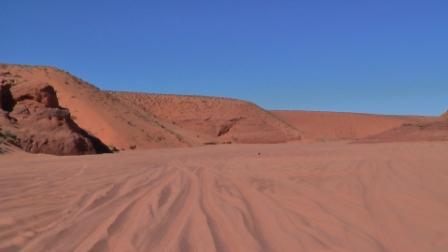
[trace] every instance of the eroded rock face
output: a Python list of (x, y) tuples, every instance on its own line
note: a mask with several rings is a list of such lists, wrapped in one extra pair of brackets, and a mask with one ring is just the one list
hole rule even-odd
[(56, 92), (52, 86), (48, 84), (42, 83), (34, 83), (30, 84), (26, 84), (16, 85), (12, 88), (14, 95), (14, 99), (19, 102), (25, 100), (33, 100), (45, 106), (46, 107), (50, 107), (55, 108), (59, 107), (59, 103), (57, 97)]
[(19, 84), (3, 79), (5, 80), (1, 80), (0, 93), (0, 101), (2, 113), (2, 117), (0, 120), (3, 129), (7, 130), (16, 136), (18, 146), (26, 151), (34, 153), (44, 153), (62, 155), (74, 155), (83, 154), (106, 153), (111, 151), (100, 140), (89, 134), (78, 126), (72, 119), (68, 110), (64, 108), (60, 107), (56, 93), (53, 87), (47, 83), (27, 83)]

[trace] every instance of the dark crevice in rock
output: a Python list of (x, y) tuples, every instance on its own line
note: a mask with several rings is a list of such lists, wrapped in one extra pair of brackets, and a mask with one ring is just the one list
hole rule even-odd
[(221, 126), (219, 131), (218, 132), (217, 136), (219, 137), (224, 135), (228, 133), (236, 123), (243, 119), (243, 117), (237, 117), (239, 118), (235, 118), (231, 119), (226, 123), (222, 125)]
[(10, 88), (11, 90), (11, 84), (0, 85), (0, 101), (1, 109), (5, 111), (10, 112), (12, 111), (16, 103), (16, 102), (13, 97)]

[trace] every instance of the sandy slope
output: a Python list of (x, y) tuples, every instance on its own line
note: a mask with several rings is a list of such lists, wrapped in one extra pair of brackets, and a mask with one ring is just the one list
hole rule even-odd
[(360, 140), (359, 142), (387, 142), (420, 141), (448, 141), (448, 120), (438, 120), (438, 121), (423, 123), (405, 124), (399, 127), (388, 130), (375, 135), (370, 136), (366, 138)]
[[(299, 139), (300, 135), (297, 131), (263, 109), (249, 102), (223, 98), (183, 96), (170, 96), (105, 92), (86, 82), (64, 71), (51, 67), (27, 66), (0, 64), (0, 74), (8, 73), (8, 78), (20, 87), (32, 83), (51, 85), (56, 91), (61, 106), (69, 110), (75, 122), (82, 128), (108, 145), (119, 149), (169, 147), (195, 146), (210, 143), (235, 142), (254, 143), (281, 142)], [(153, 109), (147, 105), (157, 105)]]
[(248, 143), (277, 143), (300, 139), (300, 133), (293, 127), (280, 120), (271, 113), (250, 102), (234, 99), (198, 96), (188, 96), (117, 92), (109, 93), (131, 107), (136, 107), (141, 108), (148, 113), (163, 121), (170, 122), (178, 128), (182, 129), (190, 134), (190, 138), (201, 138), (208, 139), (208, 142), (220, 143), (225, 142)]
[(430, 141), (448, 141), (448, 114), (445, 113), (439, 117), (432, 118), (428, 120), (424, 120), (419, 122), (412, 122), (404, 124), (398, 127), (396, 127), (362, 139), (358, 142), (395, 142)]
[(404, 124), (424, 122), (430, 121), (436, 119), (432, 117), (412, 116), (392, 116), (352, 113), (328, 112), (300, 111), (293, 111), (277, 110), (271, 112), (276, 116), (301, 131), (305, 138), (323, 141), (328, 140), (351, 140), (364, 138), (373, 135), (398, 127)]
[(3, 72), (9, 72), (15, 79), (18, 85), (27, 84), (31, 82), (36, 83), (47, 83), (52, 86), (56, 90), (60, 105), (68, 109), (76, 123), (91, 134), (96, 136), (108, 145), (116, 147), (120, 149), (127, 149), (131, 146), (137, 146), (141, 148), (172, 146), (186, 146), (187, 144), (182, 141), (181, 137), (162, 128), (163, 123), (156, 120), (150, 115), (145, 114), (141, 111), (135, 108), (131, 108), (92, 85), (66, 72), (50, 67), (41, 67), (10, 65), (0, 65)]
[(125, 152), (98, 156), (62, 157), (16, 153), (0, 156), (0, 251), (261, 251), (349, 251), (448, 252), (448, 168), (447, 143), (436, 143), (354, 144), (329, 143), (311, 144), (240, 145), (207, 146), (198, 148)]

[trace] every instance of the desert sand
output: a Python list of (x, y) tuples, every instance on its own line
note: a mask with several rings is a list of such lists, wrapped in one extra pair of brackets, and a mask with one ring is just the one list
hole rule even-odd
[(268, 251), (349, 251), (448, 252), (448, 155), (448, 142), (368, 144), (335, 143), (296, 143), (261, 145), (227, 145), (169, 149), (127, 151), (115, 154), (64, 157), (16, 152), (0, 156), (0, 251)]
[[(448, 114), (439, 117), (374, 115), (350, 113), (295, 111), (270, 111), (250, 102), (228, 98), (134, 93), (102, 90), (60, 69), (48, 67), (0, 64), (0, 252), (131, 251), (249, 251), (420, 252), (447, 252), (448, 245)], [(100, 155), (77, 155), (107, 153)]]

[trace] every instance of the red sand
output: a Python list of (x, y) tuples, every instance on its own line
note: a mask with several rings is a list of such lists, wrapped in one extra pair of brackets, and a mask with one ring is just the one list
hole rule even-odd
[(106, 155), (61, 157), (16, 153), (0, 156), (0, 251), (244, 251), (339, 251), (368, 252), (373, 251), (448, 252), (448, 155), (448, 142), (432, 143), (354, 144), (328, 143), (313, 144), (229, 145), (127, 152)]
[(393, 116), (351, 113), (329, 112), (297, 111), (286, 111), (276, 110), (271, 112), (281, 119), (294, 127), (300, 131), (304, 138), (321, 141), (350, 140), (362, 139), (406, 124), (411, 124), (431, 121), (435, 119), (434, 117), (412, 116)]

